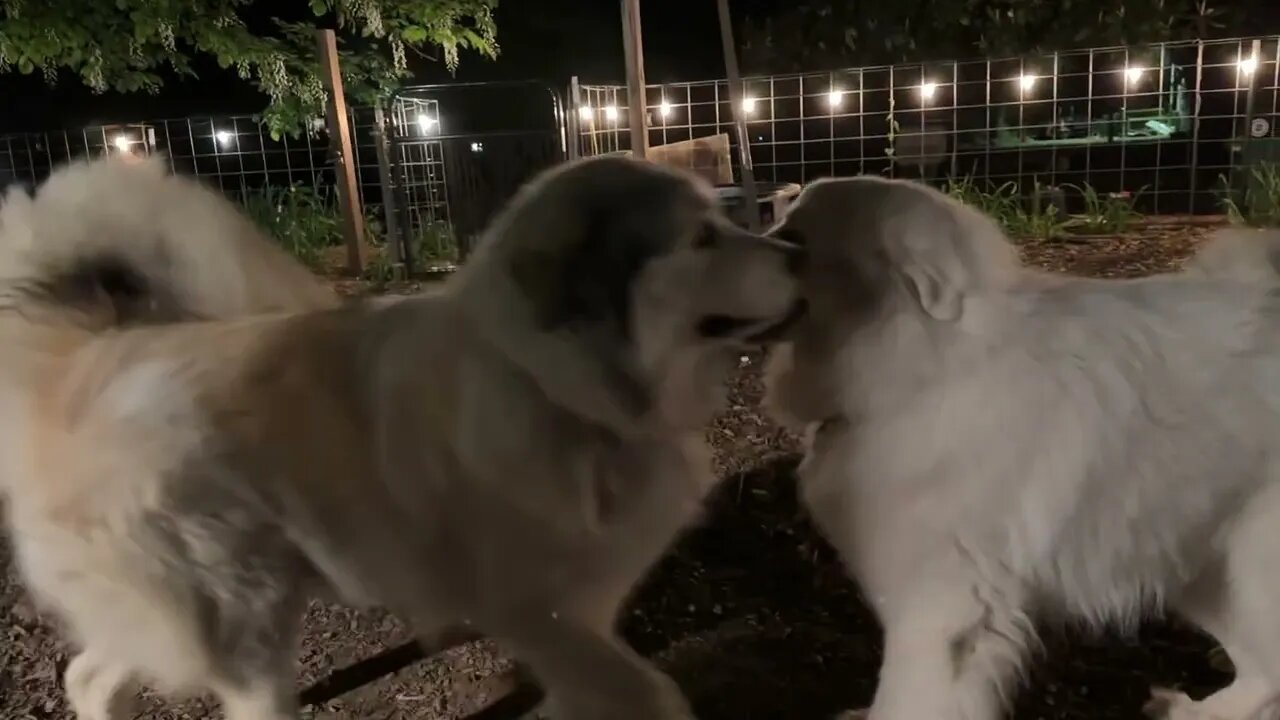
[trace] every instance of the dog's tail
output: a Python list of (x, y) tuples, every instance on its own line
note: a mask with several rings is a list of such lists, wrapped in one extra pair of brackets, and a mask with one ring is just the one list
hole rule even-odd
[(1280, 284), (1280, 230), (1243, 228), (1236, 227), (1215, 231), (1184, 266), (1184, 272), (1193, 276), (1251, 283)]
[(17, 318), (29, 324), (75, 325), (84, 330), (101, 331), (112, 327), (200, 319), (225, 319), (256, 314), (324, 308), (338, 303), (335, 293), (264, 234), (226, 198), (192, 178), (169, 174), (162, 159), (121, 155), (98, 160), (73, 162), (58, 169), (31, 195), (18, 188), (0, 200), (0, 309), (9, 325)]
[(0, 499), (6, 495), (11, 480), (23, 473), (18, 459), (25, 449), (23, 430), (30, 424), (37, 390), (55, 381), (61, 372), (60, 359), (99, 333), (122, 327), (325, 308), (339, 303), (335, 293), (275, 244), (228, 200), (197, 181), (169, 174), (161, 159), (116, 158), (76, 162), (59, 168), (32, 194), (17, 188), (0, 199)]

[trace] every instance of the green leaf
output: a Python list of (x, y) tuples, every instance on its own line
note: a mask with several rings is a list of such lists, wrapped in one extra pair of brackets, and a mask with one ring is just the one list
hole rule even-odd
[[(0, 49), (13, 71), (30, 74), (42, 69), (51, 83), (58, 69), (69, 69), (94, 91), (155, 92), (173, 72), (160, 76), (161, 67), (189, 76), (195, 60), (212, 58), (222, 70), (233, 70), (271, 98), (262, 116), (275, 137), (300, 133), (308, 118), (320, 114), (322, 98), (313, 32), (318, 22), (283, 21), (274, 16), (280, 0), (214, 0), (192, 3), (160, 0), (26, 0), (21, 18), (5, 16), (0, 33)], [(306, 0), (314, 16), (340, 15), (344, 23), (339, 33), (344, 75), (353, 96), (374, 101), (387, 96), (407, 71), (393, 62), (388, 34), (411, 46), (437, 45), (446, 49), (440, 54), (453, 70), (460, 47), (490, 58), (499, 52), (492, 14), (498, 0)]]

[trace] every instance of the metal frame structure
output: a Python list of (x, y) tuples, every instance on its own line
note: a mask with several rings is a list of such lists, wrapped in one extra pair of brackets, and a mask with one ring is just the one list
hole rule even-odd
[[(1140, 209), (1150, 213), (1216, 213), (1220, 192), (1241, 165), (1244, 146), (1280, 136), (1280, 36), (1259, 38), (1161, 44), (1145, 48), (1103, 48), (1057, 53), (1039, 57), (855, 68), (819, 73), (750, 77), (741, 80), (742, 99), (735, 108), (728, 80), (650, 85), (645, 96), (651, 146), (732, 132), (734, 108), (747, 114), (751, 159), (758, 177), (768, 181), (802, 183), (824, 176), (874, 173), (936, 181), (967, 177), (997, 185), (1007, 182), (1090, 185), (1101, 192), (1139, 192)], [(581, 85), (573, 109), (578, 121), (578, 152), (585, 156), (628, 149), (627, 95), (619, 85)], [(1258, 117), (1271, 119), (1267, 138), (1251, 138), (1246, 128)]]

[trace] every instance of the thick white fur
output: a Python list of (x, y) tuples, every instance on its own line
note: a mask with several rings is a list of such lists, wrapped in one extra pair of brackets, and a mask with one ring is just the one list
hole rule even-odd
[[(713, 481), (701, 432), (744, 341), (793, 314), (797, 291), (788, 256), (777, 244), (730, 227), (707, 188), (685, 175), (624, 159), (600, 159), (553, 170), (521, 192), (497, 221), (465, 268), (435, 293), (398, 302), (338, 308), (290, 263), (271, 269), (272, 250), (216, 200), (152, 171), (90, 165), (67, 169), (29, 203), (19, 198), (4, 207), (0, 243), (40, 250), (59, 261), (7, 263), (0, 328), (7, 349), (0, 357), (9, 517), (25, 579), (61, 618), (81, 651), (66, 671), (68, 694), (81, 720), (123, 720), (133, 681), (168, 691), (213, 690), (230, 720), (282, 720), (296, 716), (294, 646), (302, 602), (315, 590), (389, 607), (431, 640), (438, 631), (464, 627), (502, 639), (535, 671), (564, 720), (681, 720), (691, 715), (677, 687), (624, 646), (612, 626), (630, 590), (697, 511)], [(133, 294), (84, 293), (84, 282), (52, 282), (104, 252), (146, 278), (160, 308), (151, 316)], [(86, 297), (109, 307), (91, 318), (133, 318), (130, 328), (84, 321)]]
[(1129, 281), (1102, 281), (1050, 275), (1016, 265), (1013, 252), (991, 220), (920, 184), (860, 178), (820, 182), (805, 189), (776, 232), (807, 244), (813, 269), (803, 283), (811, 311), (771, 367), (769, 403), (782, 418), (816, 429), (801, 474), (803, 500), (868, 596), (886, 629), (885, 655), (871, 720), (991, 720), (1000, 716), (1034, 639), (1032, 617), (1080, 619), (1090, 625), (1129, 628), (1148, 615), (1171, 607), (1212, 634), (1224, 645), (1239, 673), (1233, 684), (1198, 703), (1172, 691), (1157, 691), (1147, 712), (1171, 720), (1275, 719), (1280, 682), (1280, 304), (1275, 276), (1250, 265), (1262, 257), (1258, 247), (1230, 237), (1187, 273)]
[[(62, 458), (68, 479), (29, 469), (48, 461), (30, 441), (41, 416), (33, 404), (39, 391), (59, 382), (64, 349), (84, 339), (67, 325), (94, 331), (109, 330), (116, 320), (109, 297), (91, 298), (96, 307), (62, 307), (55, 301), (34, 300), (39, 284), (65, 275), (87, 261), (110, 259), (146, 278), (152, 293), (136, 320), (142, 323), (180, 319), (228, 319), (264, 313), (337, 307), (339, 300), (329, 287), (277, 246), (224, 197), (195, 180), (167, 173), (163, 158), (125, 155), (71, 163), (55, 170), (33, 196), (14, 188), (0, 200), (0, 292), (5, 304), (0, 330), (4, 359), (0, 383), (0, 501), (13, 492), (6, 505), (23, 573), (41, 603), (57, 611), (83, 650), (72, 659), (65, 674), (65, 689), (73, 707), (84, 720), (131, 717), (137, 666), (110, 650), (121, 647), (173, 678), (198, 678), (207, 671), (205, 650), (172, 628), (190, 628), (191, 623), (154, 596), (179, 599), (146, 571), (145, 562), (132, 568), (119, 543), (134, 544), (128, 525), (140, 508), (131, 504), (154, 491), (147, 484), (146, 457), (191, 439), (192, 429), (178, 421), (188, 410), (181, 396), (167, 396), (164, 365), (144, 365), (113, 386), (105, 401), (125, 415), (137, 414), (150, 403), (167, 405), (138, 443), (100, 447), (98, 455)], [(99, 518), (88, 527), (76, 527), (74, 502), (97, 507)], [(77, 476), (91, 485), (78, 489), (60, 484)], [(30, 483), (41, 484), (41, 493), (32, 493)], [(66, 514), (59, 520), (48, 514), (55, 510)], [(93, 373), (92, 359), (81, 372)]]
[(1274, 283), (1280, 276), (1280, 230), (1235, 227), (1227, 229), (1215, 231), (1196, 254), (1186, 263), (1185, 270), (1187, 274), (1208, 277), (1233, 278), (1243, 281)]
[(227, 199), (195, 180), (168, 173), (163, 158), (116, 155), (92, 162), (80, 161), (58, 168), (39, 188), (34, 198), (15, 188), (0, 203), (0, 283), (7, 286), (49, 276), (78, 261), (101, 254), (110, 254), (164, 285), (173, 302), (195, 316), (211, 319), (237, 317), (249, 314), (335, 306), (338, 302), (333, 290), (272, 242)]

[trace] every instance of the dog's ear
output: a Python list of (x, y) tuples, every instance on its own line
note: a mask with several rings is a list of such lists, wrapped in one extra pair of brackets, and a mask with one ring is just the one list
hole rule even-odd
[(960, 287), (937, 268), (919, 264), (909, 264), (902, 268), (902, 274), (909, 292), (921, 309), (932, 318), (944, 322), (953, 322), (959, 318), (963, 309), (963, 293)]
[(963, 315), (965, 297), (984, 285), (1002, 282), (1017, 270), (1017, 259), (1004, 234), (991, 219), (953, 200), (932, 193), (927, 204), (919, 204), (908, 212), (897, 213), (886, 223), (888, 252), (911, 297), (927, 315), (941, 322), (955, 322)]
[[(576, 353), (585, 354), (568, 363), (578, 369), (573, 374), (580, 384), (590, 385), (589, 376), (601, 384), (599, 401), (616, 403), (629, 417), (645, 415), (651, 404), (650, 393), (630, 366), (632, 331), (632, 295), (636, 281), (646, 263), (661, 251), (648, 225), (628, 216), (623, 200), (593, 207), (591, 203), (576, 209), (577, 223), (557, 229), (565, 234), (556, 247), (521, 249), (511, 255), (509, 270), (514, 283), (527, 302), (535, 325), (540, 331), (567, 335)], [(570, 372), (572, 368), (560, 367), (558, 372)]]
[(962, 314), (964, 294), (969, 278), (956, 251), (957, 234), (954, 220), (937, 211), (937, 207), (921, 207), (914, 212), (895, 214), (884, 222), (882, 239), (886, 244), (885, 249), (891, 267), (909, 296), (921, 310), (934, 319), (944, 322), (954, 322)]

